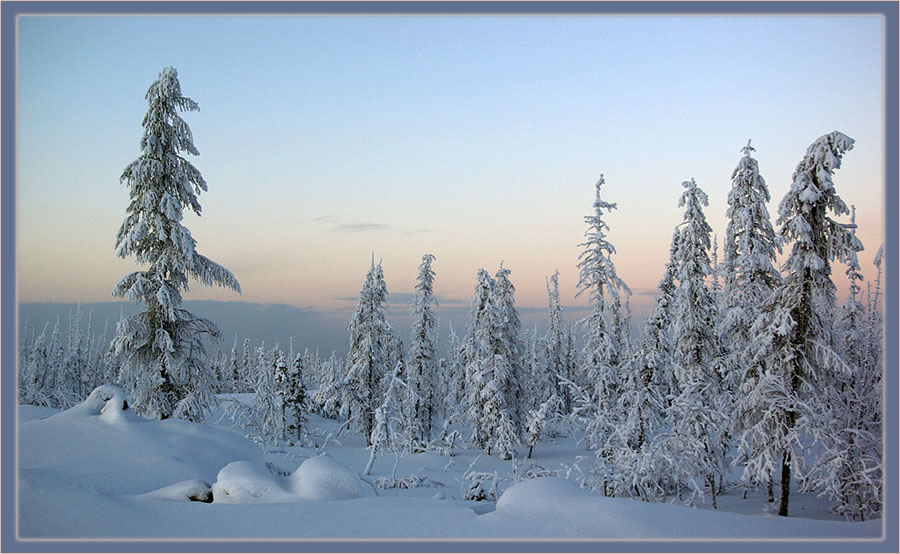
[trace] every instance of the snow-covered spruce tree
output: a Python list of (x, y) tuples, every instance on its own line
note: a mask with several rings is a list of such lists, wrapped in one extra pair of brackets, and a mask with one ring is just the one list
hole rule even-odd
[(881, 281), (883, 257), (883, 245), (881, 245), (876, 252), (872, 262), (877, 268), (875, 288), (873, 293), (871, 287), (867, 287), (866, 316), (867, 323), (866, 328), (866, 339), (867, 349), (866, 362), (874, 371), (880, 374), (883, 372), (884, 336), (881, 295)]
[(760, 312), (761, 307), (782, 279), (774, 264), (776, 253), (775, 235), (766, 205), (770, 197), (765, 181), (759, 172), (758, 163), (750, 154), (756, 150), (748, 143), (742, 150), (743, 155), (732, 175), (732, 188), (728, 195), (727, 224), (724, 246), (724, 257), (722, 270), (724, 282), (721, 334), (728, 354), (727, 361), (726, 386), (731, 390), (736, 390), (748, 369), (747, 358), (745, 350), (751, 339), (750, 328)]
[(237, 393), (241, 382), (240, 365), (240, 360), (237, 353), (237, 335), (235, 335), (234, 343), (232, 347), (227, 369), (228, 383), (227, 381), (228, 392)]
[(497, 298), (497, 316), (496, 323), (498, 327), (500, 354), (503, 358), (503, 363), (508, 366), (508, 374), (498, 381), (506, 399), (506, 407), (511, 421), (516, 444), (524, 429), (524, 422), (526, 415), (526, 396), (530, 387), (528, 380), (530, 376), (525, 370), (525, 349), (521, 336), (521, 323), (515, 304), (515, 288), (509, 277), (511, 271), (503, 266), (503, 261), (495, 275)]
[(89, 371), (86, 363), (87, 351), (85, 347), (81, 325), (81, 305), (77, 304), (74, 315), (70, 309), (65, 353), (58, 377), (58, 388), (67, 392), (71, 405), (83, 399), (82, 392), (83, 385), (82, 378)]
[(674, 374), (672, 368), (672, 347), (670, 334), (675, 286), (674, 273), (675, 269), (674, 254), (677, 241), (677, 231), (673, 237), (670, 258), (665, 267), (665, 273), (658, 286), (659, 294), (654, 298), (650, 317), (643, 324), (641, 335), (641, 359), (642, 363), (641, 378), (648, 386), (654, 388), (662, 399), (664, 409), (668, 406), (668, 397), (673, 390), (677, 389), (674, 385)]
[(853, 147), (854, 140), (836, 131), (819, 138), (811, 145), (794, 172), (791, 187), (779, 205), (778, 239), (782, 245), (792, 244), (790, 255), (783, 266), (784, 278), (763, 308), (751, 331), (754, 340), (749, 346), (753, 364), (760, 368), (742, 383), (741, 398), (747, 400), (738, 407), (738, 413), (744, 422), (737, 462), (745, 464), (744, 475), (746, 479), (761, 481), (780, 472), (781, 495), (778, 514), (788, 516), (792, 474), (803, 475), (803, 438), (828, 427), (818, 402), (836, 379), (835, 356), (827, 355), (831, 348), (835, 290), (831, 275), (831, 260), (849, 260), (861, 247), (852, 232), (830, 217), (827, 212), (839, 216), (850, 212), (836, 193), (832, 177), (834, 171), (839, 168), (842, 155)]
[(467, 332), (461, 349), (461, 360), (465, 369), (465, 399), (466, 415), (472, 431), (471, 442), (477, 448), (485, 448), (489, 455), (492, 448), (504, 459), (511, 457), (518, 442), (518, 431), (511, 408), (510, 387), (513, 371), (509, 356), (510, 348), (500, 321), (496, 283), (484, 269), (479, 269), (469, 318), (467, 322)]
[(402, 364), (398, 363), (391, 374), (385, 375), (386, 387), (381, 404), (375, 409), (374, 424), (368, 443), (370, 456), (363, 474), (370, 475), (377, 452), (388, 452), (399, 449), (406, 442), (402, 432), (405, 422), (403, 415), (403, 403), (401, 389), (408, 389), (407, 385), (400, 377), (403, 368)]
[[(834, 327), (836, 348), (850, 367), (861, 370), (866, 361), (867, 349), (865, 333), (865, 307), (862, 302), (862, 288), (860, 284), (863, 278), (855, 251), (853, 256), (847, 263), (846, 275), (849, 281), (849, 294), (847, 300), (841, 307), (839, 315)], [(851, 223), (848, 227), (854, 236), (856, 227), (855, 206), (851, 206)]]
[[(595, 185), (594, 215), (584, 216), (589, 229), (585, 232), (586, 241), (578, 246), (585, 248), (579, 256), (578, 267), (580, 271), (576, 297), (588, 291), (588, 300), (592, 313), (581, 322), (584, 336), (584, 345), (582, 353), (583, 374), (587, 379), (589, 388), (599, 404), (598, 409), (600, 413), (609, 413), (616, 403), (616, 391), (620, 378), (617, 371), (619, 351), (615, 332), (609, 320), (609, 302), (617, 298), (622, 290), (631, 292), (617, 274), (611, 258), (616, 248), (605, 238), (609, 227), (603, 219), (604, 211), (614, 210), (618, 205), (601, 200), (600, 190), (605, 181), (602, 175)], [(565, 400), (564, 392), (557, 386), (557, 394)], [(572, 406), (566, 406), (567, 411)]]
[(46, 334), (48, 323), (37, 338), (32, 341), (28, 358), (25, 362), (24, 377), (19, 383), (20, 403), (25, 404), (50, 406), (48, 394), (47, 380), (50, 375), (50, 357), (48, 352)]
[(199, 105), (182, 94), (176, 69), (167, 66), (147, 91), (148, 111), (143, 121), (144, 132), (140, 144), (142, 154), (125, 168), (120, 180), (129, 186), (130, 201), (116, 241), (117, 255), (124, 258), (134, 255), (138, 264), (148, 264), (147, 270), (130, 273), (116, 285), (113, 295), (143, 303), (139, 312), (120, 321), (112, 347), (125, 358), (119, 378), (137, 413), (152, 418), (168, 418), (179, 412), (192, 419), (202, 419), (202, 412), (178, 406), (189, 394), (205, 408), (216, 398), (209, 391), (196, 389), (210, 382), (209, 369), (199, 337), (205, 334), (219, 338), (219, 331), (212, 322), (195, 316), (181, 307), (183, 291), (188, 290), (188, 282), (191, 277), (206, 285), (220, 285), (240, 292), (240, 287), (232, 272), (196, 252), (196, 242), (182, 222), (185, 206), (199, 216), (202, 209), (196, 195), (208, 188), (200, 173), (181, 153), (198, 154), (188, 125), (178, 114), (179, 110), (196, 111)]
[(461, 362), (461, 345), (450, 321), (450, 334), (448, 339), (447, 354), (441, 380), (441, 386), (444, 392), (443, 412), (446, 419), (451, 413), (456, 411), (463, 402), (465, 395), (465, 374), (464, 367)]
[(307, 409), (307, 391), (305, 383), (303, 356), (296, 354), (286, 373), (282, 401), (286, 419), (285, 432), (288, 439), (294, 442), (299, 441), (307, 423), (306, 413)]
[[(839, 371), (837, 377), (823, 393), (817, 409), (819, 419), (826, 421), (826, 426), (817, 429), (816, 437), (822, 449), (805, 480), (806, 487), (821, 491), (836, 502), (833, 511), (856, 520), (870, 519), (881, 513), (883, 482), (881, 411), (882, 388), (881, 367), (867, 360), (868, 349), (865, 324), (866, 316), (859, 282), (863, 279), (855, 251), (847, 262), (847, 273), (850, 284), (849, 297), (840, 310), (840, 316), (835, 326), (835, 341), (844, 363), (838, 364)], [(849, 229), (855, 238), (855, 209), (853, 207)], [(851, 249), (861, 248), (861, 244), (852, 241)]]
[(466, 324), (466, 333), (460, 348), (460, 362), (464, 370), (464, 403), (468, 420), (472, 429), (471, 443), (477, 448), (485, 448), (489, 446), (490, 433), (483, 423), (484, 399), (482, 393), (485, 386), (485, 360), (492, 356), (490, 340), (490, 330), (496, 309), (495, 288), (494, 281), (484, 269), (479, 269), (477, 273), (477, 281), (473, 295), (469, 317)]
[[(595, 406), (586, 430), (589, 448), (596, 450), (603, 466), (608, 468), (611, 464), (612, 451), (608, 442), (618, 423), (618, 395), (622, 378), (619, 366), (622, 345), (618, 341), (618, 335), (611, 319), (611, 305), (616, 303), (622, 291), (630, 292), (627, 286), (618, 276), (611, 258), (616, 248), (605, 238), (609, 227), (603, 219), (604, 213), (617, 208), (616, 204), (601, 200), (600, 190), (605, 181), (602, 175), (595, 185), (594, 215), (584, 216), (589, 229), (585, 232), (586, 241), (578, 246), (585, 248), (579, 256), (579, 276), (576, 298), (587, 291), (591, 314), (580, 322), (584, 338), (584, 344), (581, 358), (582, 368), (581, 373), (586, 380), (586, 389), (590, 394)], [(602, 493), (607, 494), (605, 480)]]
[(724, 473), (726, 418), (723, 408), (724, 389), (717, 358), (720, 350), (716, 329), (717, 315), (716, 305), (706, 282), (711, 273), (709, 253), (711, 229), (707, 222), (702, 207), (708, 205), (707, 195), (692, 180), (683, 183), (684, 191), (679, 201), (679, 207), (685, 207), (683, 223), (679, 227), (679, 233), (675, 254), (675, 276), (678, 282), (673, 304), (674, 322), (672, 337), (674, 349), (674, 371), (680, 394), (672, 400), (669, 412), (669, 432), (663, 439), (666, 450), (671, 453), (670, 458), (678, 460), (675, 477), (701, 495), (703, 484), (708, 485), (712, 498), (713, 509), (717, 507), (715, 478)]
[(631, 344), (630, 332), (631, 322), (630, 290), (625, 290), (624, 299), (623, 304), (623, 295), (619, 295), (613, 298), (609, 306), (610, 313), (609, 318), (618, 348), (620, 361), (621, 359), (623, 364), (627, 358), (626, 353), (630, 350)]
[[(526, 338), (527, 350), (527, 363), (530, 373), (529, 379), (531, 390), (528, 406), (529, 410), (537, 410), (541, 403), (553, 396), (554, 385), (552, 376), (549, 367), (545, 336), (539, 336), (536, 324), (535, 329), (527, 334)], [(562, 410), (562, 402), (560, 401), (555, 404)]]
[(567, 361), (568, 338), (563, 328), (562, 317), (559, 295), (558, 269), (547, 280), (549, 326), (542, 345), (543, 366), (539, 371), (548, 373), (545, 378), (550, 380), (552, 391), (545, 391), (546, 397), (539, 397), (533, 404), (540, 405), (555, 394), (567, 414), (571, 409), (572, 403), (571, 393), (568, 386), (559, 390), (558, 383), (560, 378), (571, 381), (575, 381), (575, 376), (569, 373)]
[(544, 401), (535, 409), (529, 410), (526, 425), (526, 442), (528, 449), (527, 458), (531, 458), (534, 447), (541, 438), (543, 438), (547, 424), (561, 409), (559, 405), (561, 401), (554, 394), (551, 397)]
[(275, 375), (279, 354), (276, 348), (267, 353), (263, 344), (256, 350), (256, 363), (253, 373), (254, 377), (252, 403), (253, 422), (257, 429), (260, 439), (267, 442), (272, 441), (277, 445), (279, 439), (282, 435), (282, 428), (283, 420), (280, 400), (278, 396), (278, 383)]
[(663, 399), (645, 373), (646, 364), (643, 348), (629, 349), (623, 356), (622, 371), (623, 379), (618, 409), (619, 421), (609, 440), (612, 462), (609, 474), (612, 492), (617, 496), (636, 496), (645, 501), (655, 501), (662, 498), (664, 491), (663, 483), (669, 471), (670, 462), (658, 458), (654, 442), (657, 432), (663, 427), (665, 410)]
[[(406, 361), (404, 345), (402, 340), (399, 335), (395, 333), (392, 327), (388, 326), (388, 332), (385, 339), (385, 356), (387, 361), (386, 366), (387, 369), (386, 376), (399, 362), (402, 366), (401, 377), (406, 380), (407, 369), (406, 371)], [(379, 396), (383, 393), (383, 389), (378, 389)]]
[(245, 338), (243, 345), (241, 358), (239, 366), (240, 380), (236, 387), (235, 392), (249, 392), (253, 390), (255, 364), (256, 364), (253, 352), (250, 345), (250, 338)]
[(278, 349), (277, 344), (275, 349), (272, 353), (272, 375), (274, 383), (275, 399), (279, 409), (280, 413), (279, 421), (277, 426), (279, 431), (278, 436), (278, 440), (287, 440), (288, 414), (285, 400), (289, 383), (289, 370), (284, 353)]
[(387, 295), (381, 264), (374, 264), (374, 256), (364, 284), (356, 309), (349, 324), (350, 346), (346, 363), (346, 378), (345, 397), (342, 402), (342, 408), (348, 411), (348, 418), (357, 420), (357, 427), (367, 437), (367, 446), (370, 442), (374, 423), (374, 415), (378, 400), (380, 381), (388, 371), (387, 345), (392, 335), (392, 331), (384, 316), (384, 306)]
[(433, 290), (435, 273), (430, 266), (436, 257), (430, 254), (424, 254), (419, 269), (415, 294), (411, 303), (412, 326), (407, 375), (407, 383), (415, 398), (412, 408), (412, 416), (417, 423), (418, 434), (415, 439), (426, 443), (430, 441), (437, 410), (435, 406), (437, 399), (435, 395), (436, 382), (438, 377), (437, 372), (435, 345), (435, 337), (436, 319), (432, 310), (432, 305), (437, 304)]

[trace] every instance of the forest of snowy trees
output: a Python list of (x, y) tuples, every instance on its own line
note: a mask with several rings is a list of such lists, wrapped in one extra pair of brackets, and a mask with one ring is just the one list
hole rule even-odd
[[(578, 262), (578, 290), (591, 312), (574, 326), (565, 324), (557, 273), (547, 276), (548, 314), (546, 333), (523, 331), (517, 312), (512, 268), (477, 269), (466, 329), (440, 338), (434, 309), (440, 273), (436, 256), (423, 254), (411, 306), (412, 332), (400, 337), (385, 317), (388, 284), (374, 253), (349, 325), (350, 343), (345, 357), (237, 341), (208, 355), (202, 336), (219, 336), (215, 324), (184, 311), (181, 296), (191, 280), (241, 291), (233, 274), (195, 251), (196, 242), (181, 222), (184, 208), (201, 213), (197, 197), (207, 184), (181, 153), (197, 154), (190, 131), (177, 112), (196, 109), (196, 103), (182, 95), (175, 70), (166, 67), (148, 91), (141, 154), (121, 175), (131, 197), (117, 240), (118, 253), (148, 267), (124, 277), (113, 294), (141, 304), (138, 313), (100, 331), (80, 309), (70, 314), (65, 334), (60, 320), (51, 328), (27, 328), (19, 338), (19, 403), (65, 408), (79, 402), (101, 383), (119, 383), (136, 413), (151, 418), (181, 418), (199, 422), (217, 402), (225, 402), (234, 421), (261, 442), (310, 442), (305, 423), (309, 412), (343, 422), (342, 431), (363, 433), (372, 459), (385, 453), (451, 452), (463, 443), (505, 460), (531, 455), (544, 437), (577, 436), (592, 454), (592, 465), (582, 464), (582, 485), (599, 494), (653, 501), (677, 498), (688, 505), (707, 495), (715, 508), (731, 468), (740, 468), (743, 487), (766, 491), (780, 515), (788, 515), (791, 486), (829, 496), (836, 512), (856, 520), (878, 517), (882, 509), (883, 334), (880, 248), (875, 258), (877, 281), (864, 284), (856, 254), (863, 249), (850, 208), (838, 195), (833, 177), (854, 140), (836, 131), (815, 139), (797, 166), (773, 224), (768, 213), (769, 192), (748, 142), (734, 172), (726, 212), (728, 220), (720, 263), (704, 211), (709, 209), (707, 196), (693, 179), (684, 182), (677, 203), (685, 215), (672, 234), (670, 252), (650, 314), (633, 337), (629, 286), (617, 275), (605, 216), (618, 205), (601, 198), (604, 176), (598, 180)], [(835, 263), (845, 267), (850, 283), (847, 300), (839, 306), (832, 274)]]

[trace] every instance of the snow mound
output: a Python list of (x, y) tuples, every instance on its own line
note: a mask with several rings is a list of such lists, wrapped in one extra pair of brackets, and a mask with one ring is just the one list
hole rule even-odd
[(530, 511), (537, 510), (543, 512), (554, 511), (558, 509), (568, 509), (572, 506), (573, 502), (586, 501), (590, 502), (596, 496), (585, 490), (580, 488), (573, 482), (559, 477), (539, 477), (515, 484), (505, 490), (497, 501), (496, 508), (500, 510)]
[(212, 486), (213, 502), (238, 504), (264, 502), (289, 502), (295, 500), (285, 487), (285, 480), (272, 474), (264, 464), (240, 461), (230, 463), (219, 471), (216, 482)]
[(106, 384), (96, 387), (84, 401), (55, 416), (63, 419), (94, 416), (100, 420), (108, 423), (117, 422), (122, 422), (135, 417), (130, 411), (126, 412), (128, 406), (122, 389), (118, 386)]
[(264, 464), (239, 461), (228, 464), (220, 471), (212, 488), (214, 501), (224, 503), (271, 503), (309, 501), (326, 501), (352, 499), (367, 496), (367, 491), (358, 475), (346, 466), (326, 456), (318, 456), (305, 460), (294, 473), (283, 479), (273, 474)]
[(291, 490), (300, 497), (307, 500), (339, 500), (364, 497), (367, 491), (358, 475), (345, 465), (324, 455), (306, 459), (294, 473), (287, 478), (290, 484)]
[(212, 501), (212, 495), (211, 486), (207, 482), (200, 480), (186, 480), (140, 495), (142, 497), (178, 501), (196, 501), (208, 503)]
[(150, 420), (133, 414), (118, 386), (100, 386), (83, 402), (65, 411), (54, 411), (51, 415), (19, 423), (19, 481), (26, 487), (32, 485), (42, 488), (65, 489), (73, 486), (111, 495), (138, 495), (190, 479), (201, 479), (211, 483), (221, 467), (234, 460), (262, 461), (262, 451), (250, 441), (231, 432), (178, 419)]

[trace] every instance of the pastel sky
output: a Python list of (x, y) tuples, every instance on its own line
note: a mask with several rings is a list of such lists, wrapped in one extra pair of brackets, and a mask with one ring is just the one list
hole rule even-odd
[[(210, 188), (200, 198), (204, 215), (185, 219), (203, 253), (235, 272), (244, 295), (196, 285), (186, 298), (278, 303), (325, 311), (353, 306), (372, 256), (382, 260), (389, 292), (411, 293), (422, 253), (435, 254), (436, 293), (447, 302), (468, 303), (480, 266), (494, 272), (502, 261), (511, 269), (519, 306), (546, 306), (545, 278), (559, 268), (563, 304), (575, 306), (576, 264), (598, 177), (605, 174), (604, 198), (620, 206), (607, 220), (619, 275), (633, 288), (635, 314), (644, 312), (662, 274), (672, 230), (683, 218), (677, 205), (682, 182), (693, 177), (710, 198), (706, 217), (722, 239), (731, 174), (749, 137), (772, 193), (772, 218), (809, 143), (836, 129), (857, 140), (835, 179), (840, 196), (857, 207), (865, 276), (874, 279), (871, 260), (884, 236), (883, 20), (876, 16), (776, 16), (696, 17), (526, 16), (41, 17), (20, 17), (18, 23), (18, 290), (20, 302), (92, 302), (110, 300), (114, 284), (137, 265), (115, 257), (114, 242), (127, 202), (127, 188), (117, 180), (125, 166), (138, 156), (146, 89), (165, 65), (177, 67), (183, 92), (198, 102), (202, 111), (184, 114), (201, 155), (192, 159)], [(837, 266), (836, 279), (843, 290), (843, 267)]]

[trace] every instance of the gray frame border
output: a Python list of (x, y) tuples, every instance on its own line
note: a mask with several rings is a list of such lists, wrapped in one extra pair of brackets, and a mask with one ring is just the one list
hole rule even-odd
[[(897, 523), (898, 431), (898, 353), (897, 338), (898, 168), (898, 2), (888, 1), (657, 1), (635, 2), (613, 1), (344, 1), (340, 2), (246, 1), (125, 2), (121, 1), (46, 2), (14, 1), (0, 3), (0, 98), (0, 128), (2, 132), (0, 182), (0, 306), (5, 306), (0, 321), (0, 368), (0, 425), (2, 452), (0, 456), (0, 501), (7, 512), (0, 522), (1, 550), (8, 552), (453, 552), (826, 552), (895, 552), (899, 551)], [(837, 540), (825, 542), (756, 541), (603, 541), (433, 540), (322, 541), (184, 540), (19, 540), (16, 535), (16, 403), (17, 317), (16, 270), (16, 125), (17, 17), (21, 15), (51, 15), (64, 15), (500, 15), (880, 15), (884, 18), (885, 88), (885, 268), (885, 425), (886, 447), (885, 474), (885, 534), (882, 540)]]

